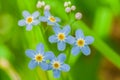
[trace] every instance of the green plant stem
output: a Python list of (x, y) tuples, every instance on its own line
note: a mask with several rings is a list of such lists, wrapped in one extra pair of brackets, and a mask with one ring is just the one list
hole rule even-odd
[[(94, 21), (93, 27), (94, 31), (99, 35), (97, 36), (104, 37), (108, 36), (109, 32), (110, 33), (112, 27), (111, 24), (112, 26), (113, 15), (110, 10), (111, 9), (101, 7), (97, 9)], [(99, 24), (99, 25), (98, 26), (98, 24)], [(103, 32), (103, 30), (104, 30), (104, 31)]]
[(81, 55), (81, 53), (76, 56), (73, 56), (71, 53), (69, 57), (69, 62), (68, 62), (72, 68), (73, 64), (74, 65)]

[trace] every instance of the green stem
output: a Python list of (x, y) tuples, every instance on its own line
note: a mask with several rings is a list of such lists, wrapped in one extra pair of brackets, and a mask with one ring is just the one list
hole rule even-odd
[(74, 55), (70, 54), (69, 60), (68, 64), (69, 62), (70, 66), (73, 66), (79, 58), (81, 55), (81, 53), (76, 56), (72, 56)]
[[(110, 33), (112, 27), (111, 24), (112, 26), (113, 15), (109, 9), (104, 7), (105, 8), (101, 7), (97, 9), (94, 21), (93, 27), (94, 31), (99, 35), (97, 36), (103, 37), (108, 36), (109, 32)], [(99, 24), (99, 25), (98, 26), (98, 24)], [(104, 31), (103, 32), (103, 30), (104, 30)]]

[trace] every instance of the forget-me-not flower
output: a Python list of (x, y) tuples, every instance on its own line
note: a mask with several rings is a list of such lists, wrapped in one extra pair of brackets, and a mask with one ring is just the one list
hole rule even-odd
[(37, 11), (32, 14), (32, 15), (27, 11), (23, 11), (22, 16), (23, 14), (24, 19), (20, 20), (19, 19), (18, 25), (21, 26), (26, 26), (26, 30), (29, 31), (33, 29), (31, 28), (35, 25), (38, 25), (40, 23), (39, 19), (36, 18), (38, 18), (40, 13)]
[(66, 59), (66, 55), (62, 53), (57, 57), (54, 57), (50, 62), (49, 66), (49, 70), (53, 70), (53, 74), (55, 78), (59, 78), (60, 76), (60, 71), (68, 72), (70, 70), (70, 66), (69, 65), (64, 63), (65, 59)]
[(55, 33), (56, 34), (49, 37), (49, 42), (52, 43), (57, 43), (58, 50), (63, 51), (66, 47), (66, 43), (71, 44), (73, 44), (75, 40), (74, 37), (70, 36), (69, 34), (71, 30), (70, 26), (66, 25), (68, 26), (63, 27), (63, 29), (60, 29), (60, 27), (57, 27), (57, 26), (53, 28), (53, 29)]
[(56, 17), (52, 16), (48, 10), (45, 10), (44, 12), (44, 16), (40, 17), (39, 18), (40, 21), (43, 22), (47, 22), (47, 24), (53, 26), (57, 24), (57, 23), (61, 21), (58, 17)]
[(36, 51), (30, 50), (26, 50), (26, 55), (32, 59), (29, 64), (29, 68), (32, 69), (36, 67), (38, 65), (44, 70), (48, 70), (49, 66), (47, 62), (46, 64), (46, 60), (52, 60), (50, 59), (54, 58), (54, 54), (51, 52), (44, 52), (44, 48), (43, 44), (39, 44), (36, 49)]
[(83, 32), (81, 31), (83, 30), (77, 30), (75, 34), (76, 38), (76, 40), (71, 51), (71, 52), (73, 55), (77, 55), (77, 54), (81, 52), (79, 51), (82, 51), (84, 55), (89, 55), (91, 51), (90, 50), (89, 46), (88, 45), (92, 44), (94, 42), (94, 38), (91, 36), (87, 36), (85, 37)]

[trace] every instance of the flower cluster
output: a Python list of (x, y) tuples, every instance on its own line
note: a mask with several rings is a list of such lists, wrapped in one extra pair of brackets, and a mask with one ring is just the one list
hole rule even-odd
[[(76, 10), (76, 6), (75, 5), (71, 5), (71, 2), (69, 0), (68, 2), (64, 2), (65, 12), (68, 13), (69, 13)], [(78, 12), (75, 14), (75, 19), (80, 20), (82, 17), (82, 13)]]
[(32, 30), (32, 27), (37, 25), (41, 22), (47, 22), (48, 25), (54, 26), (58, 24), (58, 22), (62, 21), (57, 17), (52, 16), (49, 11), (44, 11), (44, 16), (40, 16), (39, 14), (41, 14), (37, 11), (32, 14), (31, 14), (27, 11), (23, 11), (23, 14), (22, 12), (24, 19), (20, 20), (19, 19), (18, 25), (21, 26), (26, 26), (26, 30), (28, 31)]
[[(28, 31), (32, 30), (32, 27), (37, 25), (41, 22), (47, 23), (47, 25), (52, 26), (53, 30), (55, 34), (50, 36), (48, 39), (49, 42), (52, 43), (57, 43), (57, 49), (60, 51), (64, 51), (66, 49), (66, 45), (68, 44), (72, 46), (71, 53), (74, 55), (76, 55), (80, 53), (81, 51), (85, 56), (90, 55), (90, 51), (91, 53), (89, 46), (91, 44), (94, 42), (94, 38), (91, 36), (84, 36), (84, 35), (83, 31), (79, 29), (75, 31), (75, 36), (70, 35), (71, 31), (71, 29), (70, 25), (68, 25), (61, 27), (62, 26), (58, 23), (61, 22), (61, 19), (52, 15), (48, 9), (45, 9), (44, 11), (44, 15), (42, 16), (39, 15), (41, 14), (37, 11), (32, 14), (31, 14), (27, 11), (23, 11), (23, 15), (24, 19), (18, 21), (18, 25), (21, 26), (26, 26), (26, 30)], [(52, 51), (46, 52), (44, 52), (44, 46), (42, 43), (37, 46), (36, 51), (30, 50), (26, 50), (26, 55), (32, 59), (29, 64), (29, 68), (32, 69), (36, 67), (36, 66), (40, 66), (43, 70), (53, 70), (53, 73), (55, 78), (59, 78), (60, 76), (60, 71), (64, 71), (66, 72), (70, 70), (70, 66), (64, 63), (65, 59), (66, 59), (66, 55), (62, 53), (57, 56), (59, 57), (55, 57), (54, 53)], [(72, 9), (73, 11), (77, 8), (73, 5), (72, 7), (70, 1), (64, 3), (64, 7), (69, 8), (70, 8), (70, 12)], [(45, 2), (43, 1), (38, 1), (37, 6), (38, 7), (40, 8), (45, 6)], [(82, 14), (78, 12), (79, 13), (76, 13), (75, 17), (77, 20), (81, 19)]]
[(50, 9), (50, 5), (48, 5), (43, 1), (38, 1), (36, 6), (39, 10), (39, 8), (45, 8), (43, 9), (49, 11)]
[(70, 11), (75, 11), (76, 10), (76, 6), (74, 5), (71, 6), (71, 2), (69, 0), (68, 2), (64, 2), (65, 11), (68, 13), (72, 12)]
[(75, 35), (75, 37), (74, 37), (70, 35), (69, 35), (71, 28), (70, 30), (70, 26), (66, 25), (68, 26), (66, 26), (62, 29), (59, 28), (61, 27), (55, 27), (54, 29), (55, 35), (50, 36), (49, 38), (49, 42), (52, 43), (57, 43), (58, 49), (58, 50), (62, 51), (65, 50), (66, 46), (66, 42), (67, 43), (73, 46), (72, 51), (71, 49), (71, 53), (74, 55), (78, 55), (76, 54), (80, 53), (80, 51), (82, 51), (84, 55), (89, 55), (90, 54), (90, 50), (88, 46), (88, 45), (93, 43), (94, 42), (94, 38), (91, 36), (87, 36), (85, 37), (82, 31), (83, 30), (76, 30)]
[[(32, 50), (26, 50), (26, 55), (30, 58), (32, 59), (29, 64), (29, 68), (32, 69), (36, 67), (36, 66), (40, 66), (43, 70), (53, 70), (53, 73), (55, 78), (59, 78), (60, 76), (60, 71), (63, 71), (68, 72), (70, 70), (70, 66), (69, 65), (64, 63), (65, 59), (66, 59), (66, 55), (62, 53), (57, 57), (55, 57), (54, 53), (50, 51), (48, 52), (44, 52), (44, 46), (42, 43), (38, 45), (36, 49), (36, 51)], [(49, 59), (49, 63), (48, 61)]]

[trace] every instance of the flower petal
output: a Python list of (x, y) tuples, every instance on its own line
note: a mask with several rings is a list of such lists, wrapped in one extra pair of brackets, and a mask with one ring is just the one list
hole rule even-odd
[(57, 37), (54, 35), (53, 35), (49, 37), (49, 42), (52, 43), (56, 43), (57, 41)]
[(23, 15), (24, 18), (26, 18), (32, 15), (27, 11), (23, 11), (22, 15)]
[(51, 15), (49, 11), (48, 11), (44, 11), (45, 18), (46, 17), (52, 16)]
[(53, 27), (56, 27), (54, 26), (59, 27), (60, 27), (60, 24), (56, 23), (55, 23)]
[(61, 66), (61, 70), (67, 72), (70, 70), (70, 66), (66, 64), (64, 64)]
[(40, 16), (38, 15), (41, 14), (37, 11), (35, 11), (32, 15), (34, 19)]
[(62, 53), (58, 56), (59, 61), (62, 63), (65, 61), (66, 57), (66, 55)]
[(39, 20), (43, 22), (47, 22), (48, 18), (46, 17), (39, 17)]
[(44, 70), (48, 70), (49, 66), (47, 63), (43, 62), (41, 63), (40, 64), (41, 68)]
[(81, 49), (84, 55), (88, 56), (89, 54), (90, 56), (90, 52), (91, 52), (89, 47), (87, 46), (85, 46), (82, 48)]
[(35, 25), (37, 25), (41, 22), (38, 20), (34, 20), (32, 24)]
[(57, 34), (60, 32), (61, 32), (61, 30), (59, 26), (57, 25), (58, 26), (54, 26), (53, 29), (56, 35)]
[(91, 36), (86, 36), (85, 39), (85, 43), (88, 45), (93, 43), (94, 42), (94, 38)]
[(75, 43), (75, 38), (71, 36), (68, 36), (66, 39), (66, 41), (67, 43), (72, 45), (73, 44)]
[(58, 50), (63, 51), (66, 47), (66, 43), (62, 41), (61, 41), (59, 42), (58, 42), (57, 46), (58, 44)]
[(25, 26), (26, 25), (26, 21), (24, 20), (19, 20), (18, 23), (19, 26)]
[(49, 62), (48, 64), (48, 70), (52, 70), (53, 68), (53, 67)]
[(83, 34), (82, 30), (77, 30), (75, 34), (77, 39), (82, 38), (84, 38), (84, 34)]
[(30, 50), (26, 50), (25, 52), (28, 57), (30, 58), (34, 58), (35, 52), (36, 51)]
[(36, 67), (37, 65), (37, 63), (33, 60), (31, 60), (28, 66), (31, 70), (32, 69)]
[(65, 26), (63, 29), (63, 33), (64, 31), (65, 35), (68, 35), (70, 33), (71, 29), (69, 25)]
[(41, 43), (37, 45), (36, 49), (39, 53), (40, 54), (44, 54), (44, 45)]
[(55, 78), (59, 78), (60, 76), (60, 71), (58, 70), (53, 70), (53, 74)]
[(28, 31), (32, 30), (32, 25), (30, 24), (29, 23), (26, 27), (27, 32)]
[(53, 52), (50, 51), (45, 53), (45, 59), (47, 60), (51, 60), (55, 58), (53, 57), (55, 57)]
[(74, 46), (71, 51), (72, 54), (76, 56), (80, 51), (80, 48), (78, 46)]
[(55, 16), (56, 22), (61, 22), (60, 18), (56, 17)]
[(52, 22), (48, 20), (47, 23), (48, 25), (53, 26), (55, 25), (55, 22)]

